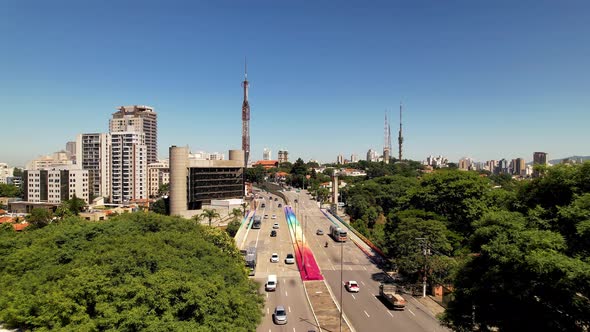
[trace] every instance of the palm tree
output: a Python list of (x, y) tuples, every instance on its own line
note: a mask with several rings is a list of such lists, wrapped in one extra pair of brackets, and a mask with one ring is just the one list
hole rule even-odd
[(241, 219), (239, 218), (243, 216), (242, 209), (238, 208), (234, 208), (230, 213), (230, 217), (231, 216), (236, 220)]
[(193, 215), (191, 219), (194, 221), (195, 221), (196, 224), (200, 224), (201, 222), (204, 218), (203, 214), (195, 214), (197, 215)]
[(200, 215), (208, 219), (209, 223), (210, 228), (212, 219), (219, 218), (220, 216), (220, 215), (216, 210), (210, 209), (204, 209), (202, 214)]
[(246, 210), (247, 204), (248, 203), (244, 202), (240, 205), (242, 206), (242, 210), (244, 214), (244, 218), (245, 216)]

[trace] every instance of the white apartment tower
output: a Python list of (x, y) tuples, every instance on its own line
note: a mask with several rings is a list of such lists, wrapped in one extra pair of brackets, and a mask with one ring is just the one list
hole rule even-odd
[(288, 151), (286, 150), (279, 150), (278, 153), (278, 160), (279, 164), (284, 162), (288, 162)]
[(89, 133), (87, 134), (78, 134), (76, 142), (76, 154), (77, 166), (85, 170), (89, 170), (90, 184), (90, 192), (93, 197), (110, 197), (110, 135), (105, 133)]
[[(129, 131), (141, 132), (145, 134), (145, 144), (147, 148), (147, 163), (153, 163), (158, 161), (157, 152), (157, 114), (152, 107), (140, 105), (133, 105), (131, 106), (122, 106), (118, 108), (119, 111), (112, 114), (112, 118), (109, 122), (109, 129), (110, 133), (116, 132)], [(132, 130), (128, 128), (132, 126)]]
[(263, 160), (271, 160), (271, 150), (267, 148), (264, 148), (263, 153)]
[(147, 155), (148, 149), (145, 143), (145, 133), (131, 130), (134, 129), (131, 125), (127, 131), (111, 132), (111, 151), (110, 155), (111, 161), (111, 201), (114, 203), (120, 203), (146, 199), (148, 195), (147, 163), (148, 165)]

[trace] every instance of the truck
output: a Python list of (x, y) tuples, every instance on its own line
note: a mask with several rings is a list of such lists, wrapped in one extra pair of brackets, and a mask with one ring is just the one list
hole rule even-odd
[(379, 287), (379, 292), (380, 296), (392, 304), (393, 308), (399, 310), (404, 310), (406, 303), (405, 299), (397, 291), (397, 286), (393, 284), (387, 284), (381, 283)]
[(256, 247), (248, 247), (246, 251), (245, 258), (244, 256), (245, 261), (245, 265), (248, 269), (250, 277), (255, 275), (255, 273), (257, 262), (257, 254)]

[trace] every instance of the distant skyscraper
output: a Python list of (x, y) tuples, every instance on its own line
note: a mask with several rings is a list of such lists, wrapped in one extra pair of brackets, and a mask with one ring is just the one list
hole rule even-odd
[(263, 160), (271, 160), (272, 158), (271, 154), (271, 150), (267, 148), (264, 148), (263, 153)]
[(288, 151), (286, 150), (279, 150), (278, 153), (278, 160), (279, 164), (284, 162), (288, 162)]
[(344, 158), (342, 154), (339, 154), (337, 157), (337, 164), (344, 164)]
[(463, 170), (469, 170), (471, 169), (472, 159), (470, 158), (463, 158), (459, 160), (458, 165), (458, 169)]
[[(533, 157), (533, 167), (536, 165), (546, 165), (547, 163), (547, 153), (543, 152), (534, 152)], [(536, 178), (537, 177), (540, 175), (538, 171), (533, 168), (533, 172), (532, 176)]]
[(524, 159), (522, 158), (518, 158), (514, 159), (514, 164), (513, 173), (514, 175), (523, 176), (526, 174), (526, 164)]
[(366, 156), (366, 160), (370, 162), (374, 162), (378, 161), (378, 157), (377, 152), (371, 149), (369, 149)]
[(70, 159), (71, 160), (75, 161), (76, 155), (76, 142), (71, 141), (66, 143), (66, 152), (67, 152)]
[(358, 155), (356, 154), (351, 154), (351, 158), (350, 162), (353, 163), (355, 163), (359, 161)]
[(508, 174), (509, 172), (509, 168), (508, 161), (504, 158), (500, 160), (499, 159), (495, 174)]
[(145, 144), (147, 148), (147, 163), (153, 163), (158, 161), (157, 150), (157, 114), (152, 107), (139, 105), (135, 105), (131, 106), (122, 106), (118, 108), (119, 111), (112, 114), (112, 118), (109, 122), (109, 133), (130, 131), (141, 132), (145, 133)]

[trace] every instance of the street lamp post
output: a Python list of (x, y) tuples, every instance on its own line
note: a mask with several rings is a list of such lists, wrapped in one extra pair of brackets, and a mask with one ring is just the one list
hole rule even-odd
[(341, 242), (341, 246), (340, 269), (340, 313), (339, 326), (340, 332), (342, 332), (342, 325), (343, 305), (343, 300), (342, 295), (343, 289), (343, 250), (344, 242)]

